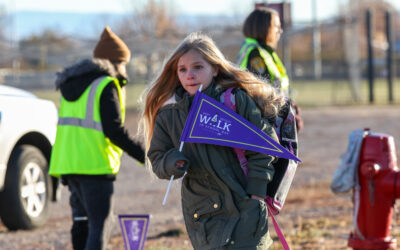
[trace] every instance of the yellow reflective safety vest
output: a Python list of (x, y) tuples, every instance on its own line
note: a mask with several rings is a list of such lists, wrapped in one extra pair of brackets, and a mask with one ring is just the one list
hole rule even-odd
[(250, 54), (254, 49), (258, 49), (259, 52), (264, 61), (266, 66), (267, 66), (270, 77), (270, 81), (274, 86), (279, 88), (284, 93), (288, 94), (289, 84), (289, 79), (287, 75), (286, 70), (283, 64), (276, 53), (277, 52), (272, 52), (271, 54), (260, 45), (255, 39), (251, 38), (246, 38), (244, 43), (241, 48), (238, 55), (237, 64), (243, 70), (247, 70), (248, 58)]
[(100, 97), (105, 87), (109, 84), (115, 84), (118, 91), (121, 111), (122, 123), (125, 119), (125, 100), (123, 97), (121, 87), (117, 79), (107, 76), (96, 78), (77, 100), (70, 102), (61, 97), (61, 104), (59, 110), (59, 119), (58, 123), (55, 143), (53, 147), (50, 161), (49, 174), (58, 177), (61, 175), (72, 174), (94, 175), (113, 174), (118, 173), (120, 166), (120, 160), (123, 150), (111, 142), (104, 134), (101, 121), (100, 110)]

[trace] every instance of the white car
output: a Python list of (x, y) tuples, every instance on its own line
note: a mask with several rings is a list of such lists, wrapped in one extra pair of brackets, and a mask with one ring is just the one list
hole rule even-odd
[(45, 223), (49, 213), (49, 203), (57, 199), (57, 195), (58, 180), (48, 175), (48, 165), (51, 153), (52, 146), (55, 139), (58, 117), (57, 110), (53, 102), (37, 98), (35, 95), (26, 91), (8, 86), (0, 85), (0, 216), (4, 225), (11, 230), (24, 229), (32, 229), (40, 226)]

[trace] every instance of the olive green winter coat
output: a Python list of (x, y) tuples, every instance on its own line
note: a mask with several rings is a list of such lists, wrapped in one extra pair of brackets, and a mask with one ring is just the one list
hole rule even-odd
[[(271, 242), (268, 232), (267, 210), (264, 202), (250, 198), (251, 194), (265, 197), (268, 183), (274, 174), (272, 163), (274, 157), (256, 152), (246, 150), (246, 157), (248, 161), (248, 182), (245, 178), (235, 154), (232, 148), (217, 145), (194, 143), (184, 143), (182, 153), (178, 151), (180, 144), (180, 138), (193, 98), (186, 93), (183, 88), (179, 87), (172, 98), (160, 109), (157, 115), (154, 132), (148, 154), (154, 172), (160, 179), (170, 179), (172, 174), (177, 178), (181, 177), (187, 171), (182, 183), (182, 209), (187, 230), (192, 244), (195, 249), (267, 249)], [(271, 126), (266, 120), (262, 119), (260, 111), (250, 97), (243, 90), (238, 90), (235, 95), (238, 113), (261, 129), (271, 137), (277, 140), (276, 134)], [(213, 83), (202, 92), (218, 101), (223, 90)], [(183, 169), (176, 168), (174, 163), (178, 160), (188, 160)]]

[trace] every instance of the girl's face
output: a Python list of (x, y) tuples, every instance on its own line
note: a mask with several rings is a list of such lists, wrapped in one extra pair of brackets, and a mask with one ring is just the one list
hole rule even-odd
[(273, 48), (276, 48), (282, 32), (282, 30), (279, 16), (277, 15), (272, 15), (271, 18), (271, 22), (267, 35), (266, 40), (266, 44), (267, 44)]
[(190, 50), (179, 58), (177, 66), (177, 74), (181, 84), (186, 91), (191, 95), (194, 95), (201, 85), (203, 85), (203, 89), (207, 88), (211, 84), (212, 80), (217, 74), (217, 69), (210, 64), (205, 60), (203, 58), (201, 54), (194, 50)]

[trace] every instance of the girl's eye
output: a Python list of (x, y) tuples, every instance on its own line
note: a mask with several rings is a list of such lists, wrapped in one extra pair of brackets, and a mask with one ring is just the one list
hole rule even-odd
[(197, 65), (193, 67), (196, 69), (202, 69), (204, 67), (201, 65)]
[(186, 69), (185, 68), (181, 68), (177, 70), (182, 73), (186, 72)]

